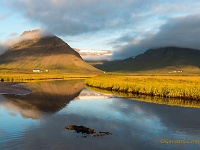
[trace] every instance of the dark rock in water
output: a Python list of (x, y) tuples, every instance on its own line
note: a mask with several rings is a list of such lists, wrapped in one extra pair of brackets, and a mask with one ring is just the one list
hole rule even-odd
[(93, 134), (97, 132), (93, 129), (88, 128), (83, 126), (71, 125), (64, 127), (69, 130), (74, 130), (78, 133), (79, 133), (82, 132), (80, 133)]
[(107, 132), (102, 132), (102, 131), (98, 133), (108, 135), (113, 133)]
[(101, 137), (112, 134), (109, 132), (99, 132), (99, 133), (94, 135), (94, 137)]
[[(95, 137), (102, 137), (107, 135), (111, 135), (111, 133), (109, 132), (103, 132), (101, 131), (96, 134), (93, 133), (95, 133), (97, 132), (93, 129), (88, 128), (83, 126), (71, 125), (64, 127), (69, 130), (74, 130), (78, 133), (87, 134), (95, 134), (92, 136)], [(88, 136), (86, 135), (82, 136), (85, 138)]]

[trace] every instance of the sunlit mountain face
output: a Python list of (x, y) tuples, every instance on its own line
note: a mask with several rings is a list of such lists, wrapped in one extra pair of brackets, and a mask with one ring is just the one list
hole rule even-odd
[(36, 68), (42, 70), (47, 70), (52, 72), (57, 71), (55, 72), (60, 72), (83, 73), (101, 73), (101, 71), (95, 68), (84, 61), (78, 52), (77, 52), (61, 39), (55, 35), (45, 34), (39, 30), (29, 30), (31, 31), (26, 31), (20, 36), (9, 42), (11, 43), (8, 47), (4, 52), (0, 54), (0, 67), (10, 69), (10, 68), (25, 71), (31, 71)]

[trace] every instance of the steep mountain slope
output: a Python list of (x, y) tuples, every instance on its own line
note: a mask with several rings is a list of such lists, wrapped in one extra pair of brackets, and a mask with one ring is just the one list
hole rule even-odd
[(164, 47), (166, 48), (150, 49), (146, 51), (146, 52), (135, 57), (136, 58), (132, 57), (119, 61), (111, 62), (105, 62), (104, 65), (100, 66), (96, 65), (97, 68), (108, 71), (129, 71), (127, 72), (135, 71), (139, 71), (156, 70), (169, 68), (169, 70), (172, 69), (182, 69), (186, 67), (200, 68), (200, 50), (191, 49), (187, 48), (171, 47)]
[[(61, 70), (71, 72), (78, 72), (82, 73), (89, 72), (99, 72), (101, 71), (97, 69), (83, 61), (80, 55), (75, 51), (66, 43), (59, 38), (55, 36), (45, 36), (47, 37), (36, 36), (35, 38), (23, 40), (20, 42), (16, 44), (11, 47), (1, 55), (0, 56), (0, 68), (15, 68), (25, 70), (31, 70), (35, 68), (42, 69), (47, 69), (50, 71), (55, 71)], [(29, 32), (27, 32), (20, 35), (23, 36), (30, 33)], [(41, 32), (39, 31), (34, 31), (34, 33), (37, 32)]]

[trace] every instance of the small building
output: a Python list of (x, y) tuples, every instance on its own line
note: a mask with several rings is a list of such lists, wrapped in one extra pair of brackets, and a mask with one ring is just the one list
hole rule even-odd
[(38, 73), (42, 71), (39, 69), (33, 69), (33, 70), (34, 73)]

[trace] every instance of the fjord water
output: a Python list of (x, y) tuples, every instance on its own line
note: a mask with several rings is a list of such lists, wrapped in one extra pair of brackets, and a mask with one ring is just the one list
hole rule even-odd
[[(137, 149), (141, 150), (152, 149), (200, 149), (200, 109), (196, 108), (190, 108), (155, 104), (132, 100), (108, 94), (94, 92), (84, 88), (83, 81), (75, 80), (69, 81), (50, 81), (31, 83), (26, 84), (33, 92), (26, 95), (0, 95), (0, 150), (23, 150), (27, 149), (31, 150), (46, 149), (70, 149), (74, 150), (85, 149), (93, 149), (120, 150), (124, 149), (128, 150)], [(98, 132), (103, 131), (111, 132), (111, 135), (100, 137), (95, 137), (91, 135), (85, 136), (79, 133), (64, 129), (68, 125), (82, 125), (94, 129)], [(182, 143), (170, 143), (170, 140), (182, 140)], [(191, 140), (196, 140), (195, 142)]]

